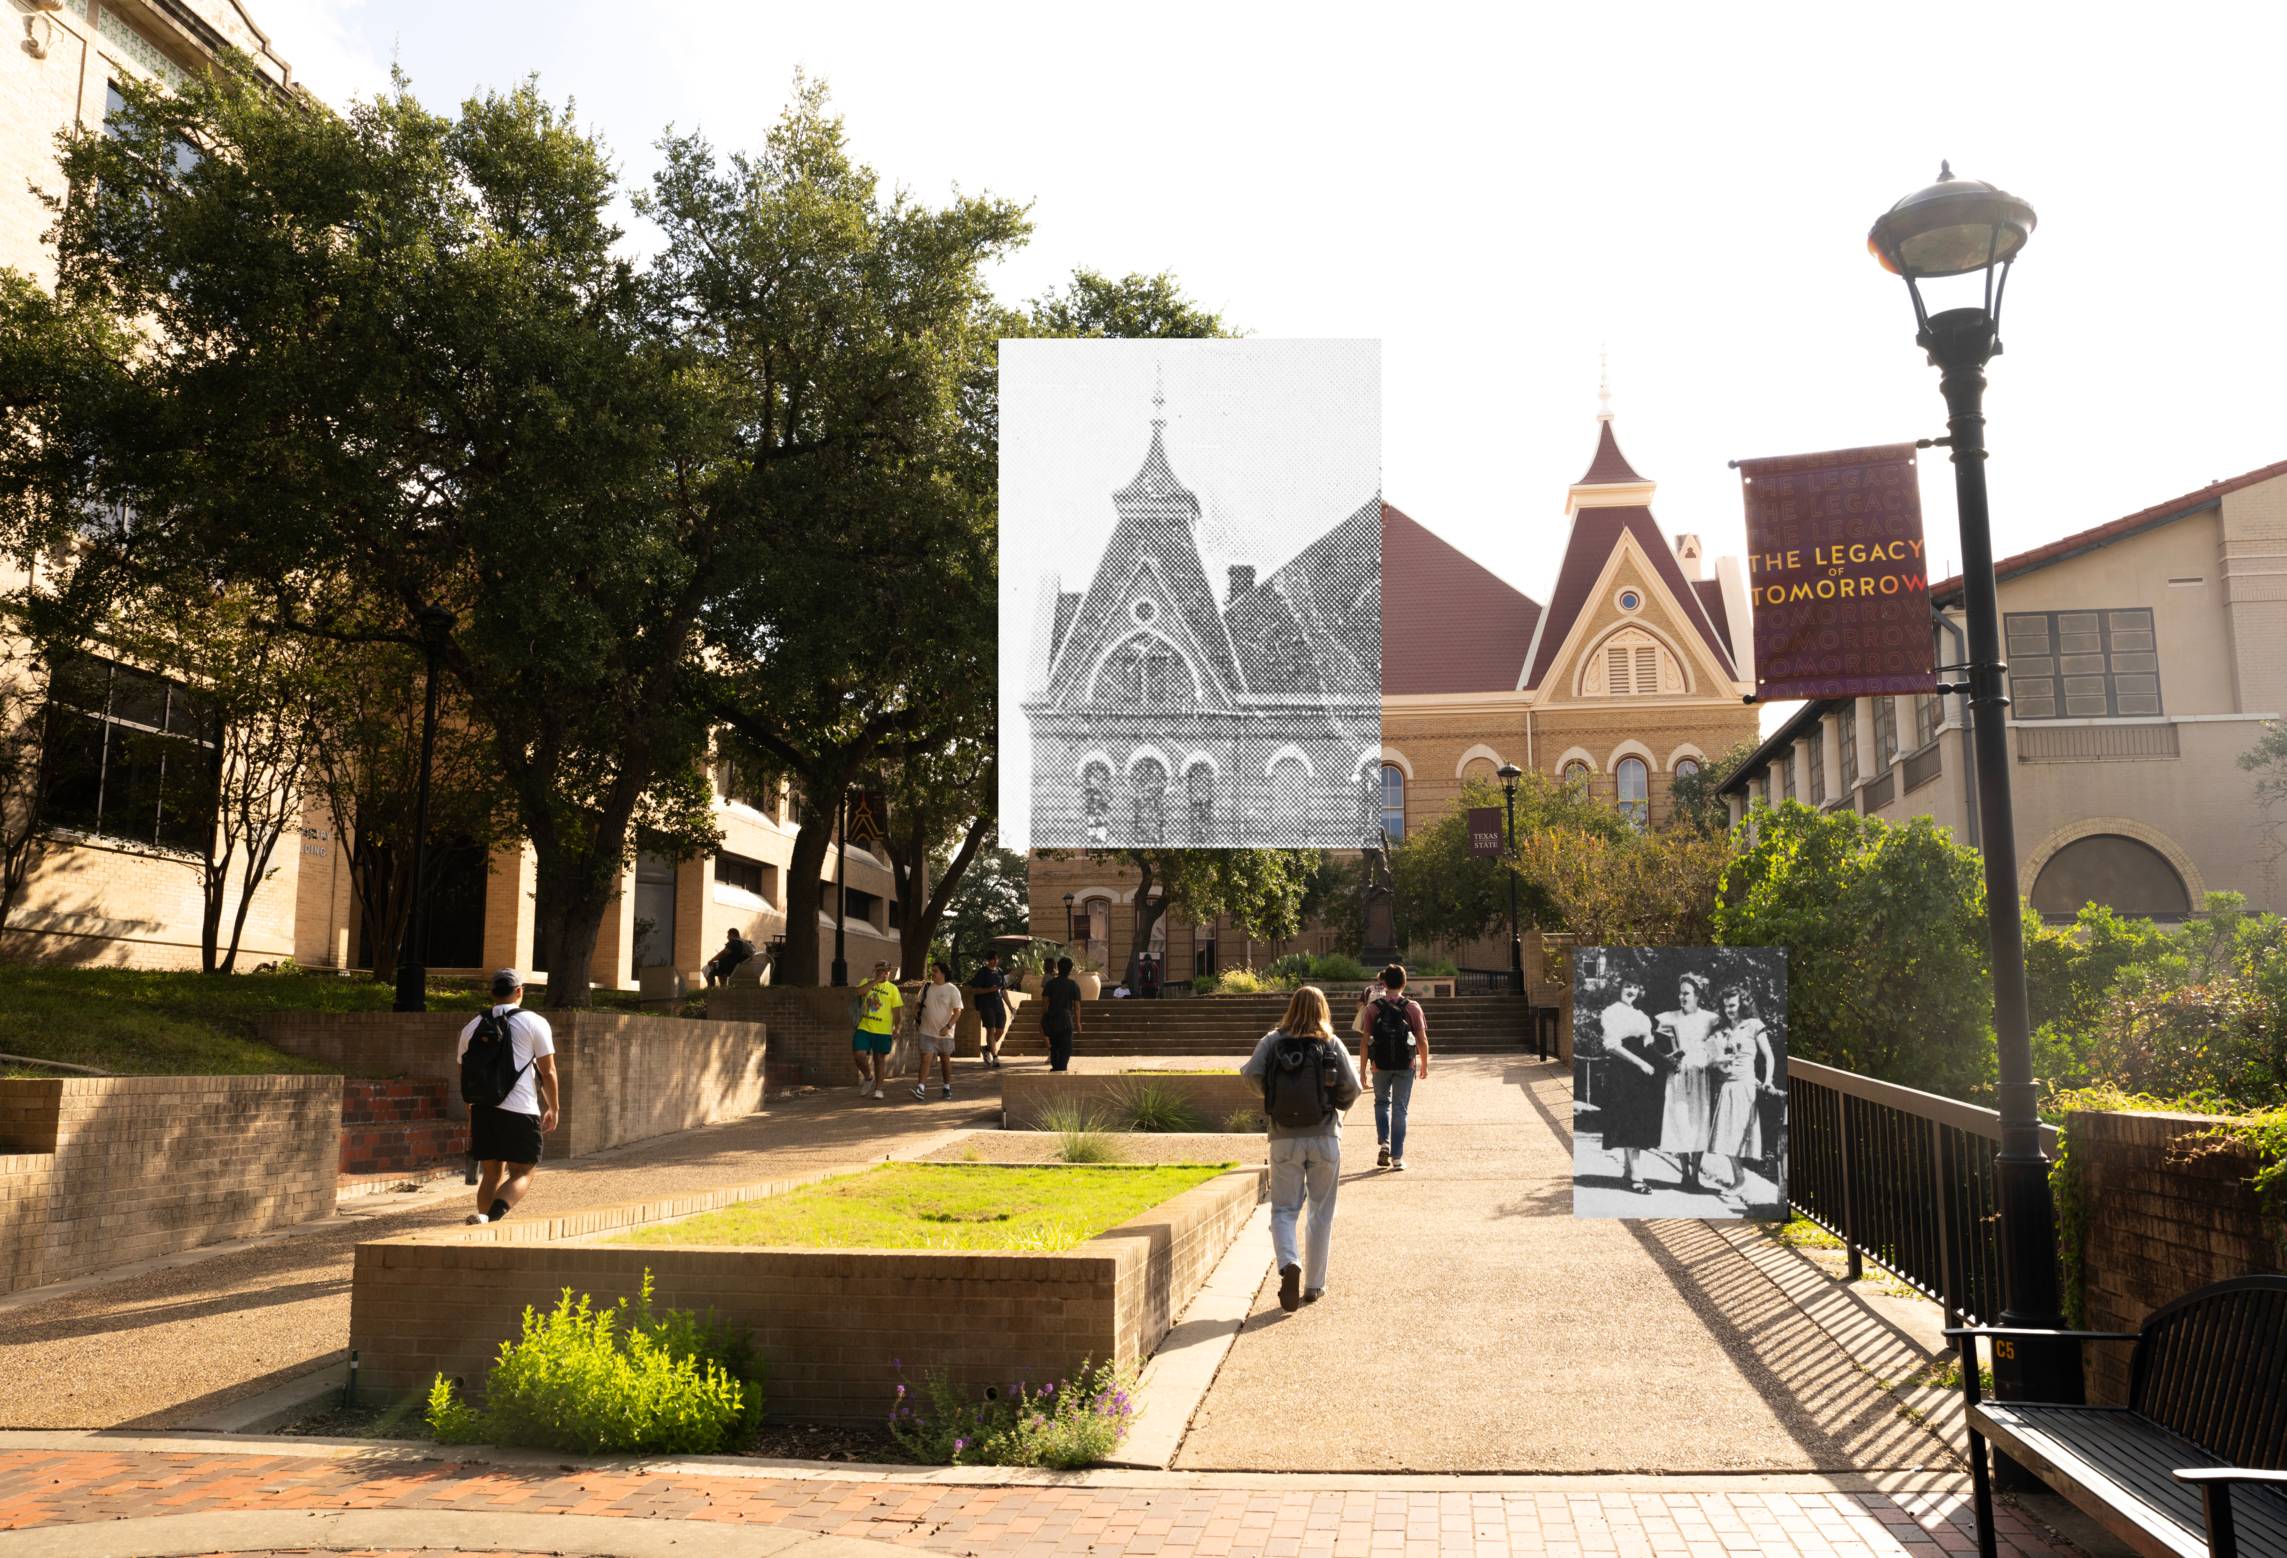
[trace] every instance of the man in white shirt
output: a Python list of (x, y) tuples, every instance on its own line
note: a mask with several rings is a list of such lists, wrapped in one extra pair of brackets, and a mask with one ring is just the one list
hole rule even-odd
[[(501, 1221), (529, 1189), (533, 1172), (541, 1158), (543, 1137), (558, 1124), (558, 1082), (551, 1028), (544, 1016), (522, 1009), (523, 982), (515, 969), (500, 969), (491, 978), (493, 1005), (487, 1014), (504, 1022), (514, 1079), (498, 1103), (470, 1102), (471, 1150), (482, 1166), (475, 1211), (466, 1220), (471, 1225)], [(458, 1055), (463, 1064), (464, 1096), (469, 1085), (468, 1054), (484, 1018), (472, 1018), (459, 1035)]]

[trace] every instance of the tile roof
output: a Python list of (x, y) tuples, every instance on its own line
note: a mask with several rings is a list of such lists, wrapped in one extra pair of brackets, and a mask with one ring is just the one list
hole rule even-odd
[[(1380, 662), (1381, 539), (1378, 516), (1382, 506), (1377, 499), (1368, 501), (1261, 581), (1244, 599), (1226, 603), (1225, 619), (1251, 690), (1320, 691), (1339, 700), (1373, 702), (1378, 692)], [(1274, 620), (1303, 639), (1313, 670), (1308, 688), (1298, 685), (1282, 688), (1258, 679), (1258, 657), (1266, 644), (1257, 625)], [(1266, 618), (1270, 601), (1282, 603)]]
[(1728, 644), (1712, 620), (1702, 598), (1685, 576), (1650, 509), (1640, 506), (1597, 506), (1578, 509), (1547, 612), (1547, 620), (1524, 685), (1537, 688), (1576, 621), (1589, 604), (1588, 595), (1624, 533), (1631, 533), (1650, 559), (1654, 571), (1728, 674), (1736, 674)]
[(1730, 625), (1719, 579), (1699, 579), (1691, 581), (1692, 587), (1726, 647), (1730, 646)]
[[(2004, 579), (2026, 573), (2210, 507), (2228, 494), (2287, 474), (2287, 461), (2280, 461), (2232, 478), (2220, 480), (2181, 496), (1998, 561), (1994, 567), (1997, 578)], [(1962, 596), (1962, 579), (1958, 575), (1930, 586), (1933, 604), (1951, 604)]]
[(1381, 689), (1386, 695), (1514, 691), (1542, 607), (1400, 510), (1384, 502), (1380, 507), (1382, 590)]
[(1593, 485), (1639, 483), (1647, 480), (1633, 469), (1619, 448), (1609, 420), (1602, 420), (1598, 442), (1591, 465), (1575, 485)]

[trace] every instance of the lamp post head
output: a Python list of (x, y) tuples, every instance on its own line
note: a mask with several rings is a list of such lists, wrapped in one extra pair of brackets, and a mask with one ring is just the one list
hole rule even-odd
[[(2037, 225), (2031, 204), (1984, 181), (1957, 178), (1943, 162), (1936, 181), (1901, 198), (1872, 225), (1866, 244), (1881, 266), (1906, 280), (1916, 315), (1919, 339), (1937, 361), (1973, 357), (1978, 364), (1999, 351), (1998, 318), (2009, 269)], [(1924, 281), (1974, 274), (1982, 280), (1982, 304), (1930, 314), (1920, 291)]]
[(1068, 892), (1063, 895), (1063, 901), (1068, 908), (1072, 906), (1075, 902), (1075, 894)]
[(440, 649), (457, 622), (457, 616), (449, 610), (432, 604), (421, 608), (415, 615), (416, 625), (423, 643), (432, 650)]
[(1513, 794), (1523, 770), (1513, 763), (1504, 763), (1496, 771), (1505, 788)]

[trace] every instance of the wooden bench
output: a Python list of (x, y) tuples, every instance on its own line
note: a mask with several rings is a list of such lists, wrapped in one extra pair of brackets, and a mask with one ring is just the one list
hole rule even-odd
[[(2287, 1361), (2287, 1275), (2232, 1278), (2197, 1290), (2154, 1312), (2136, 1332), (2079, 1332), (1990, 1327), (1951, 1328), (1944, 1334), (1959, 1340), (1979, 1549), (1988, 1558), (1995, 1553), (1987, 1441), (2140, 1552), (2160, 1558), (2248, 1554), (2287, 1558)], [(2003, 1355), (2021, 1339), (2133, 1342), (2129, 1402), (2123, 1407), (1981, 1400), (1977, 1340), (1983, 1336)]]

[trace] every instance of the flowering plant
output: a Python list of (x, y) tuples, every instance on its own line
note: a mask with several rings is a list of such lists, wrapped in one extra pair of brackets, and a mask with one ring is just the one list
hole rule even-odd
[(981, 1399), (969, 1400), (953, 1388), (942, 1370), (931, 1370), (918, 1391), (900, 1382), (888, 1418), (888, 1429), (900, 1447), (921, 1462), (1077, 1469), (1098, 1463), (1122, 1442), (1136, 1410), (1132, 1375), (1110, 1363), (1092, 1365), (1085, 1360), (1072, 1377), (1032, 1387), (1021, 1381), (1004, 1391), (988, 1386)]

